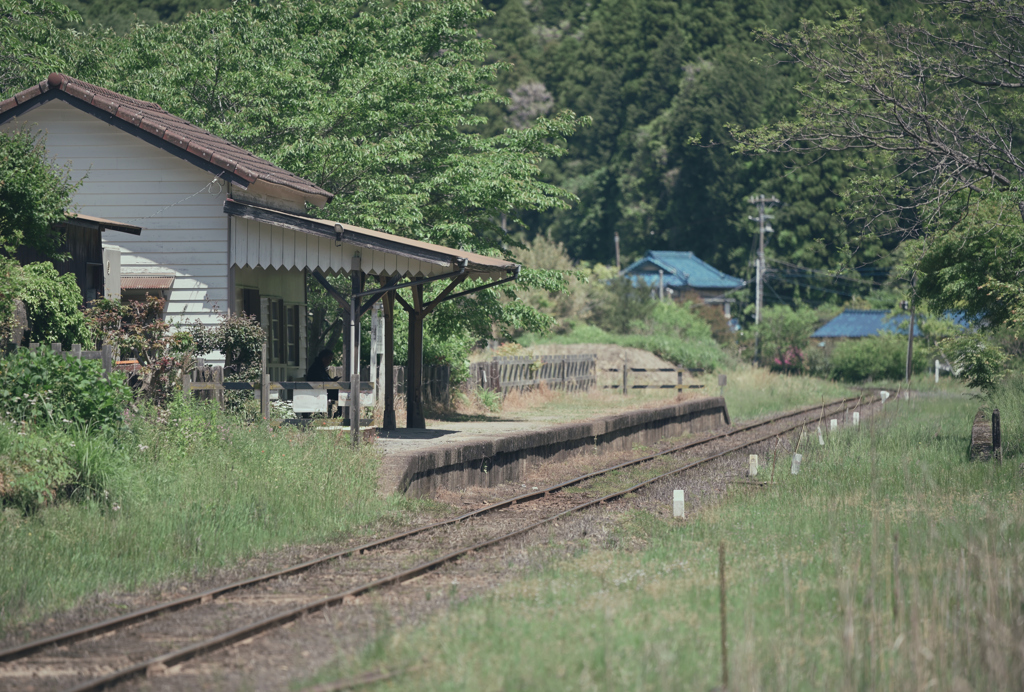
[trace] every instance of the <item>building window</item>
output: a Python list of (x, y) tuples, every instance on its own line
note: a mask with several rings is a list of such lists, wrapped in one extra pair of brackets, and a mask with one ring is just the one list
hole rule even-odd
[(287, 351), (287, 362), (291, 365), (295, 366), (299, 365), (299, 330), (300, 306), (295, 305), (287, 307), (287, 331), (286, 335)]
[(283, 306), (283, 301), (278, 299), (271, 299), (269, 302), (269, 342), (270, 361), (277, 363), (284, 362), (285, 352), (284, 354), (285, 346), (283, 336), (284, 325)]

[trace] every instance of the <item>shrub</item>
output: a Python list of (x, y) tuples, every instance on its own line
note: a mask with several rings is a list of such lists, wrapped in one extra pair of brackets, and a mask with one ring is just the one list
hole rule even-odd
[(788, 373), (802, 373), (806, 368), (804, 350), (818, 320), (816, 313), (808, 307), (801, 307), (795, 310), (785, 305), (769, 306), (763, 310), (761, 324), (755, 328), (760, 337), (761, 362), (773, 370)]
[(22, 278), (19, 296), (25, 304), (27, 316), (31, 327), (28, 341), (43, 344), (61, 343), (67, 349), (74, 343), (88, 344), (94, 340), (81, 308), (82, 296), (73, 274), (60, 275), (49, 261), (24, 265), (22, 269)]
[(46, 436), (34, 433), (25, 426), (7, 421), (0, 421), (0, 505), (13, 506), (29, 511), (54, 500), (60, 487), (71, 480), (74, 475), (73, 469), (58, 452), (58, 446)]
[(125, 304), (105, 299), (94, 301), (85, 314), (93, 330), (102, 335), (104, 342), (116, 348), (121, 359), (136, 357), (141, 367), (138, 376), (141, 395), (160, 406), (168, 401), (179, 380), (184, 360), (188, 359), (195, 346), (191, 335), (188, 331), (171, 332), (171, 326), (162, 319), (164, 300), (149, 295), (145, 301), (131, 301)]
[(9, 419), (33, 423), (51, 423), (72, 422), (85, 426), (101, 428), (115, 428), (119, 426), (122, 414), (130, 399), (130, 392), (120, 373), (113, 373), (109, 380), (104, 376), (101, 364), (93, 360), (81, 360), (43, 348), (33, 351), (21, 348), (0, 360), (0, 410)]
[[(869, 379), (875, 380), (882, 379), (899, 380), (905, 378), (907, 340), (905, 336), (894, 334), (884, 334), (874, 337), (847, 340), (836, 345), (831, 355), (833, 377), (843, 381), (857, 382)], [(922, 348), (914, 350), (913, 368), (916, 373), (927, 369), (927, 357)]]
[(12, 259), (0, 259), (0, 339), (11, 342), (14, 338), (16, 301), (23, 301), (30, 330), (25, 341), (45, 344), (60, 343), (67, 349), (74, 343), (85, 344), (93, 343), (94, 336), (81, 310), (82, 297), (73, 274), (59, 275), (51, 262), (32, 263), (22, 266)]

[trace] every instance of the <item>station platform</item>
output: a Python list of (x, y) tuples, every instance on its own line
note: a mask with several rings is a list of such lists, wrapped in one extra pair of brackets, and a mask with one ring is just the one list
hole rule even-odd
[(431, 496), (439, 489), (456, 490), (472, 486), (490, 487), (519, 480), (529, 465), (559, 460), (571, 455), (623, 450), (639, 445), (650, 445), (663, 438), (712, 430), (730, 424), (725, 400), (719, 396), (674, 402), (666, 402), (640, 409), (624, 411), (579, 421), (547, 423), (530, 419), (501, 419), (455, 422), (429, 421), (427, 429), (379, 432), (375, 444), (383, 456), (379, 489), (384, 493), (400, 492), (413, 496)]

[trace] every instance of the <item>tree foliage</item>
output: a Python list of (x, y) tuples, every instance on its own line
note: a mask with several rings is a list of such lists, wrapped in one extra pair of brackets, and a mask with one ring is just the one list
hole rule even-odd
[(1024, 159), (1014, 138), (1015, 126), (1021, 115), (1024, 68), (1016, 58), (1024, 47), (1024, 5), (1012, 0), (960, 0), (924, 5), (912, 21), (874, 28), (865, 24), (862, 10), (850, 10), (846, 18), (822, 24), (804, 20), (795, 32), (759, 31), (758, 36), (806, 75), (798, 88), (803, 100), (795, 116), (770, 125), (744, 131), (734, 128), (741, 152), (872, 151), (886, 167), (863, 168), (848, 198), (870, 227), (883, 220), (882, 231), (893, 225), (912, 233), (932, 223), (949, 199), (963, 190), (981, 191), (981, 187), (1015, 188), (1024, 172)]
[(53, 225), (65, 221), (65, 211), (71, 209), (73, 195), (78, 185), (71, 180), (70, 167), (58, 168), (49, 160), (42, 137), (26, 132), (16, 131), (0, 134), (0, 249), (11, 255), (22, 245), (28, 245), (46, 254), (53, 255), (63, 243), (63, 238)]

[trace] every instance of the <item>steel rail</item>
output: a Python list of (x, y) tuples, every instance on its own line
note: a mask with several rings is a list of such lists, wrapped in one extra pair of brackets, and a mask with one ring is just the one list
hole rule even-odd
[[(314, 601), (228, 632), (121, 669), (71, 688), (68, 692), (94, 692), (137, 676), (160, 671), (200, 655), (224, 648), (295, 620), (303, 616), (346, 601), (380, 588), (399, 583), (428, 572), (473, 552), (509, 540), (567, 515), (606, 503), (689, 469), (772, 439), (807, 425), (811, 421), (802, 421), (783, 429), (688, 463), (629, 487), (577, 505), (497, 537), (484, 540), (468, 547), (455, 550), (407, 569)], [(585, 478), (601, 474), (595, 472), (566, 483), (558, 484), (528, 495), (533, 499)], [(802, 413), (846, 403), (843, 401), (807, 408)], [(515, 504), (519, 497), (500, 503), (506, 507)], [(649, 459), (673, 453), (668, 450), (643, 459)], [(766, 421), (747, 428), (763, 426), (772, 421)], [(800, 413), (791, 413), (778, 419), (796, 416)], [(623, 468), (630, 462), (609, 468)]]
[(0, 651), (0, 662), (12, 661), (29, 656), (49, 646), (69, 644), (122, 628), (163, 614), (210, 601), (225, 594), (269, 581), (303, 572), (329, 562), (359, 554), (423, 533), (517, 504), (530, 501), (601, 475), (745, 432), (813, 411), (844, 404), (853, 400), (844, 398), (785, 413), (760, 422), (752, 423), (695, 440), (648, 455), (636, 458), (565, 481), (537, 491), (525, 493), (440, 522), (429, 524), (271, 572), (140, 609), (96, 623), (35, 640)]

